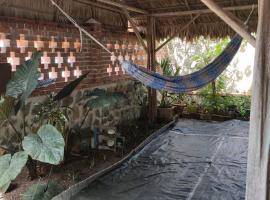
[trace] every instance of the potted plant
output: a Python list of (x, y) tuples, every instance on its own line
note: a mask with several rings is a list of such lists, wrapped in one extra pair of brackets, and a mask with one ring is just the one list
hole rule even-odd
[[(173, 119), (174, 113), (174, 108), (172, 104), (173, 102), (173, 96), (168, 93), (167, 91), (162, 90), (160, 91), (159, 92), (161, 97), (160, 102), (158, 109), (158, 118), (169, 121)], [(176, 76), (179, 74), (180, 68), (178, 67), (173, 66), (173, 65), (170, 60), (171, 59), (166, 58), (161, 61), (160, 67), (162, 71), (162, 74), (166, 76)]]

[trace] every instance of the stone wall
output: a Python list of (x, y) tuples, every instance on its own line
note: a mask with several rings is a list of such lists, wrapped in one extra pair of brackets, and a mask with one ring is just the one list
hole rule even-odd
[[(84, 127), (91, 127), (89, 128), (98, 127), (111, 127), (116, 125), (123, 120), (134, 119), (139, 118), (141, 113), (141, 107), (138, 102), (141, 97), (141, 90), (145, 87), (141, 84), (132, 80), (128, 80), (120, 82), (104, 85), (99, 87), (98, 88), (113, 92), (122, 92), (127, 96), (128, 100), (124, 103), (116, 103), (115, 105), (108, 107), (99, 108), (91, 110), (87, 117), (85, 122)], [(87, 109), (83, 106), (85, 102), (80, 100), (86, 92), (91, 91), (97, 87), (91, 87), (93, 88), (82, 89), (74, 91), (71, 96), (66, 98), (62, 100), (61, 105), (71, 107), (73, 110), (69, 116), (70, 117), (69, 122), (70, 126), (73, 127), (77, 125), (81, 122), (84, 115)], [(13, 129), (7, 123), (1, 127), (0, 136), (0, 144), (7, 144), (12, 145), (17, 139)], [(30, 125), (32, 121), (34, 116), (32, 111), (36, 103), (44, 101), (48, 96), (44, 95), (45, 96), (38, 96), (29, 98), (26, 103), (26, 107), (25, 111), (27, 124)], [(16, 130), (23, 130), (22, 117), (22, 112), (19, 112), (16, 117), (12, 117), (12, 120), (15, 124)], [(27, 132), (31, 131), (27, 128), (26, 128)]]
[[(45, 58), (44, 52), (50, 60), (50, 63), (46, 65), (41, 63), (39, 67), (44, 79), (50, 79), (49, 75), (54, 69), (57, 76), (56, 83), (46, 88), (35, 90), (32, 96), (27, 102), (26, 109), (27, 123), (30, 124), (33, 118), (32, 111), (35, 103), (43, 101), (47, 95), (57, 92), (76, 77), (74, 73), (77, 68), (83, 73), (89, 73), (73, 94), (62, 102), (63, 105), (68, 105), (74, 109), (71, 115), (70, 125), (74, 126), (80, 122), (86, 110), (83, 106), (83, 102), (78, 103), (78, 99), (86, 92), (95, 88), (103, 88), (112, 91), (124, 92), (128, 97), (128, 101), (125, 105), (117, 104), (112, 107), (95, 109), (90, 112), (86, 120), (85, 126), (113, 126), (123, 119), (130, 119), (139, 117), (140, 113), (140, 108), (136, 101), (137, 97), (136, 87), (142, 87), (137, 85), (133, 79), (122, 71), (118, 61), (112, 62), (110, 54), (104, 50), (84, 34), (83, 40), (80, 41), (80, 35), (77, 28), (69, 24), (61, 24), (23, 19), (13, 18), (1, 17), (0, 22), (0, 43), (8, 46), (6, 47), (0, 47), (0, 63), (7, 63), (12, 56), (16, 68), (26, 60), (29, 54), (38, 50), (40, 50)], [(82, 26), (99, 40), (103, 45), (107, 46), (114, 53), (116, 57), (128, 55), (137, 64), (145, 65), (146, 61), (146, 57), (142, 47), (138, 43), (137, 39), (134, 33), (129, 33), (125, 30), (120, 30), (115, 27), (106, 27), (98, 23), (93, 24), (86, 24)], [(10, 144), (17, 140), (11, 127), (6, 124), (0, 128), (0, 144)], [(22, 113), (18, 113), (12, 120), (15, 124), (16, 129), (23, 130)], [(55, 59), (58, 55), (59, 52), (64, 62), (59, 66)], [(70, 52), (76, 57), (76, 61), (72, 66), (69, 60)], [(65, 80), (63, 74), (66, 70), (70, 71), (70, 76)], [(82, 52), (76, 47), (75, 42), (81, 42), (82, 48)], [(54, 50), (49, 43), (54, 39), (56, 43), (56, 47)], [(27, 40), (27, 47), (23, 49), (19, 46)], [(107, 73), (108, 66), (112, 66), (112, 74)], [(69, 48), (65, 49), (65, 42), (69, 43)], [(0, 77), (4, 76), (0, 69)], [(36, 46), (42, 43), (41, 47)], [(118, 68), (118, 73), (115, 72)]]

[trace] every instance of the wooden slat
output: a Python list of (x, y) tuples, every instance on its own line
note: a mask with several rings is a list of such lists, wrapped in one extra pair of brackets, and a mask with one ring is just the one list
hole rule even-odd
[[(199, 10), (195, 10), (183, 11), (167, 12), (161, 13), (157, 13), (149, 14), (150, 16), (161, 17), (181, 16), (182, 16), (194, 14), (208, 14), (214, 12), (210, 9), (201, 9)], [(253, 8), (254, 7), (255, 8), (259, 7), (257, 5), (245, 5), (241, 6), (237, 6), (223, 7), (223, 10), (230, 11), (245, 10), (249, 10)]]
[(227, 11), (224, 10), (217, 4), (212, 0), (200, 0), (210, 9), (219, 17), (226, 23), (235, 31), (245, 39), (254, 47), (255, 47), (256, 43), (256, 41), (254, 37), (249, 33), (248, 33), (243, 25), (241, 25), (234, 20), (230, 16), (233, 14), (228, 14)]
[(125, 9), (123, 9), (123, 12), (129, 21), (138, 39), (140, 43), (143, 47), (146, 52), (147, 52), (147, 47), (142, 38), (140, 34), (138, 29), (137, 28), (136, 24), (130, 16), (128, 11)]
[(133, 12), (144, 14), (148, 14), (148, 12), (142, 9), (137, 8), (135, 7), (129, 6), (125, 4), (116, 2), (109, 0), (97, 0), (97, 2), (101, 2), (109, 5), (118, 7), (124, 9), (126, 9)]
[(80, 3), (81, 4), (95, 7), (100, 8), (106, 10), (112, 11), (113, 12), (120, 13), (123, 12), (119, 9), (114, 8), (109, 6), (103, 5), (102, 5), (99, 3), (94, 2), (85, 0), (75, 0), (76, 3)]

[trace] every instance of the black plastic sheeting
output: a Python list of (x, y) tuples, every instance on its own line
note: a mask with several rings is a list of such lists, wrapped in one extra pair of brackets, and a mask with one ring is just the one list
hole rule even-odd
[(181, 200), (238, 200), (245, 199), (245, 190), (249, 123), (237, 120), (222, 122), (207, 122), (192, 120), (181, 120), (171, 129), (166, 131), (146, 145), (140, 152), (116, 169), (96, 180), (71, 198), (75, 200)]

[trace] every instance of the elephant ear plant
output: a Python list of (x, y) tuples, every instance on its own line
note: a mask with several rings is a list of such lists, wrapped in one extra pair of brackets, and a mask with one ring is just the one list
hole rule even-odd
[[(41, 54), (40, 52), (35, 52), (30, 59), (20, 66), (11, 80), (7, 84), (5, 96), (0, 98), (0, 125), (7, 124), (12, 128), (13, 132), (17, 139), (16, 143), (19, 144), (12, 147), (8, 144), (0, 144), (0, 147), (8, 153), (0, 157), (0, 192), (5, 193), (12, 181), (16, 179), (17, 176), (26, 164), (26, 166), (32, 179), (37, 178), (35, 162), (34, 160), (55, 165), (59, 164), (63, 161), (65, 143), (62, 134), (52, 124), (42, 124), (38, 129), (37, 134), (33, 133), (26, 123), (25, 116), (23, 117), (23, 128), (18, 129), (14, 123), (14, 119), (16, 116), (18, 121), (22, 118), (17, 117), (16, 112), (24, 108), (26, 99), (30, 96), (37, 86), (40, 75), (38, 68), (40, 60)], [(65, 90), (58, 94), (55, 98), (59, 100), (70, 94), (79, 83), (86, 75), (84, 75), (64, 88)], [(11, 134), (8, 138), (12, 138)]]
[(70, 129), (67, 124), (68, 124), (69, 120), (69, 113), (73, 111), (69, 106), (65, 106), (61, 105), (61, 100), (62, 100), (70, 95), (81, 82), (81, 81), (87, 77), (88, 73), (87, 73), (71, 82), (62, 89), (55, 95), (51, 95), (42, 102), (36, 104), (33, 110), (34, 118), (32, 119), (32, 123), (31, 125), (32, 129), (36, 129), (36, 127), (40, 127), (45, 124), (50, 124), (54, 126), (57, 130), (61, 132), (65, 142), (65, 154), (66, 156), (69, 152), (68, 145), (68, 141), (70, 130)]

